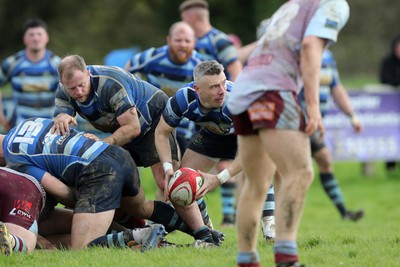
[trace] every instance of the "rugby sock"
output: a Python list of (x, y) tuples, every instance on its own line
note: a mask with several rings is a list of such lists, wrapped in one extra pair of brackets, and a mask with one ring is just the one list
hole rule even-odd
[(235, 215), (236, 211), (234, 206), (235, 202), (235, 198), (236, 184), (235, 182), (227, 182), (223, 184), (222, 183), (221, 188), (222, 205), (223, 217), (223, 223), (227, 223), (231, 224), (235, 223)]
[(275, 263), (296, 263), (298, 260), (297, 250), (297, 246), (295, 241), (290, 241), (282, 240), (280, 241), (276, 241), (274, 247), (275, 259)]
[(14, 240), (15, 243), (13, 248), (13, 252), (27, 252), (27, 247), (25, 241), (21, 238), (17, 236), (11, 235), (10, 233), (10, 235)]
[(204, 224), (207, 225), (210, 219), (207, 209), (207, 206), (205, 200), (204, 202), (204, 198), (200, 198), (202, 199), (197, 200), (197, 204), (201, 213), (203, 220)]
[(239, 252), (237, 258), (237, 265), (240, 267), (259, 267), (260, 265), (260, 261), (258, 252)]
[(123, 231), (125, 232), (121, 232), (109, 234), (99, 237), (92, 241), (88, 244), (88, 247), (93, 247), (97, 246), (104, 247), (126, 247), (128, 242), (132, 240), (133, 240), (133, 238), (132, 231)]
[(275, 203), (274, 194), (274, 188), (272, 184), (269, 189), (267, 194), (266, 201), (265, 201), (262, 213), (262, 217), (273, 216), (274, 216)]
[(167, 232), (171, 232), (175, 230), (179, 230), (186, 233), (192, 236), (192, 232), (184, 222), (183, 220), (178, 214), (173, 207), (172, 207), (166, 203), (161, 201), (154, 201), (154, 209), (153, 213), (149, 219), (154, 222), (162, 224), (166, 229)]
[(346, 214), (346, 209), (343, 196), (340, 188), (337, 181), (334, 176), (333, 173), (320, 173), (320, 177), (321, 183), (325, 191), (331, 200), (336, 206), (342, 217)]

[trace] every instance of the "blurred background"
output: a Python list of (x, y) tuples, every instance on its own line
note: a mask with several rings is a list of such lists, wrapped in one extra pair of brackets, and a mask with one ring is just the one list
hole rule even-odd
[[(141, 50), (152, 46), (157, 47), (165, 44), (169, 26), (180, 19), (177, 8), (183, 0), (89, 0), (82, 1), (52, 0), (33, 1), (29, 0), (0, 0), (0, 60), (22, 49), (22, 25), (25, 20), (32, 17), (39, 17), (47, 22), (51, 40), (48, 48), (56, 54), (62, 57), (68, 54), (79, 54), (85, 58), (88, 64), (103, 64), (105, 56), (112, 50), (132, 47), (136, 47)], [(375, 82), (377, 78), (380, 59), (389, 51), (392, 38), (400, 32), (400, 20), (399, 15), (400, 1), (382, 0), (378, 1), (366, 0), (350, 0), (349, 4), (351, 9), (351, 16), (349, 22), (340, 35), (338, 44), (333, 46), (332, 50), (335, 55), (341, 75), (344, 81), (355, 79), (360, 83)], [(285, 1), (271, 0), (209, 0), (211, 19), (213, 26), (227, 33), (236, 33), (245, 45), (256, 38), (256, 28), (261, 20), (270, 16)]]

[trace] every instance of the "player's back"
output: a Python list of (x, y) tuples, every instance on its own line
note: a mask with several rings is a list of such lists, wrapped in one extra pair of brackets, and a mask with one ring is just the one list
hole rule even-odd
[(51, 119), (37, 118), (31, 118), (23, 121), (11, 130), (5, 137), (3, 143), (4, 154), (9, 166), (21, 168), (25, 172), (33, 176), (37, 179), (41, 179), (45, 171), (67, 182), (73, 183), (72, 178), (78, 176), (86, 165), (96, 158), (99, 154), (107, 148), (108, 144), (101, 141), (96, 141), (85, 137), (83, 132), (79, 132), (71, 128), (70, 133), (63, 136), (49, 132), (54, 123)]

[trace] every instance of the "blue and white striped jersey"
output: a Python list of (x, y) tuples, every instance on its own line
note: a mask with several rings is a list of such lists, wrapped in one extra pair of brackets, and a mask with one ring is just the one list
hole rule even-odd
[[(320, 75), (320, 86), (319, 90), (320, 102), (320, 108), (322, 116), (324, 116), (327, 110), (328, 106), (328, 102), (331, 92), (337, 85), (341, 83), (338, 71), (337, 72), (336, 62), (333, 55), (331, 51), (327, 49), (325, 49), (322, 55), (322, 59)], [(298, 97), (304, 109), (305, 108), (304, 89), (302, 89)]]
[(66, 113), (72, 116), (76, 116), (76, 112), (82, 117), (87, 120), (97, 129), (103, 132), (112, 133), (117, 130), (120, 126), (116, 118), (132, 107), (136, 107), (139, 115), (139, 120), (141, 127), (141, 136), (147, 133), (150, 129), (153, 122), (153, 117), (164, 107), (154, 106), (151, 102), (157, 94), (165, 94), (149, 83), (138, 78), (132, 74), (118, 67), (112, 66), (87, 66), (88, 70), (90, 71), (91, 95), (84, 103), (79, 103), (78, 101), (71, 99), (61, 83), (59, 85), (56, 95), (56, 108), (54, 117), (61, 113)]
[(23, 121), (11, 130), (5, 137), (3, 143), (4, 156), (9, 167), (30, 175), (40, 181), (46, 171), (70, 185), (74, 185), (75, 177), (79, 176), (85, 167), (89, 164), (109, 146), (109, 144), (101, 141), (95, 141), (83, 136), (84, 132), (79, 132), (71, 128), (70, 134), (63, 136), (55, 134), (51, 134), (50, 130), (54, 123), (51, 119), (39, 118), (31, 118)]
[(13, 88), (14, 116), (16, 120), (16, 124), (25, 119), (33, 115), (48, 118), (52, 117), (54, 110), (54, 106), (55, 92), (59, 81), (58, 76), (57, 69), (61, 59), (47, 49), (44, 58), (37, 62), (33, 62), (28, 59), (24, 50), (5, 59), (2, 64), (0, 74), (0, 87), (10, 82)]
[(233, 124), (229, 110), (227, 108), (226, 104), (229, 93), (234, 83), (227, 81), (227, 93), (225, 97), (223, 106), (217, 109), (209, 110), (202, 107), (197, 94), (193, 88), (194, 82), (190, 83), (185, 87), (180, 89), (174, 96), (169, 99), (163, 114), (163, 117), (167, 124), (173, 127), (177, 127), (182, 119), (186, 118), (194, 122), (198, 126), (211, 133), (222, 135), (233, 134)]
[(202, 61), (203, 57), (198, 52), (194, 50), (188, 61), (182, 64), (178, 64), (172, 61), (169, 54), (169, 46), (167, 45), (157, 48), (151, 48), (134, 55), (130, 60), (131, 66), (129, 70), (132, 74), (140, 73), (148, 82), (164, 91), (168, 96), (172, 96), (180, 88), (184, 87), (185, 85), (193, 80), (193, 72), (196, 65)]
[[(198, 52), (202, 54), (205, 60), (216, 60), (223, 65), (226, 69), (230, 64), (238, 59), (236, 48), (231, 40), (228, 35), (218, 29), (212, 28), (207, 34), (197, 39), (195, 48)], [(230, 78), (225, 70), (228, 80)]]

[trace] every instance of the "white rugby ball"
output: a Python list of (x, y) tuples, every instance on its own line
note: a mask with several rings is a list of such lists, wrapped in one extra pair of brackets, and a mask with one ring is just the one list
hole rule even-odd
[(190, 168), (179, 168), (170, 179), (168, 183), (169, 194), (169, 198), (172, 204), (180, 206), (185, 206), (189, 205), (193, 203), (197, 192), (201, 187), (203, 185), (204, 179), (198, 172)]

